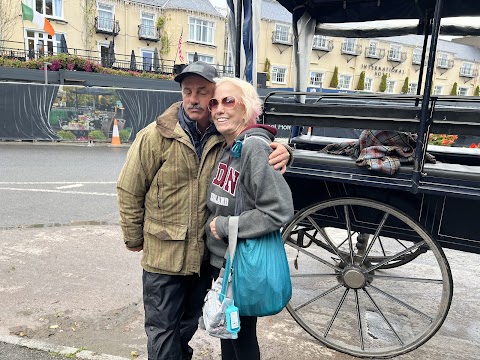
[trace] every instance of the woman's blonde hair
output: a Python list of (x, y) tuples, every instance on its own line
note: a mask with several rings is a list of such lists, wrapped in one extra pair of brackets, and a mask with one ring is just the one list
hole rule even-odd
[(263, 102), (259, 97), (257, 92), (253, 85), (248, 82), (241, 79), (235, 78), (226, 77), (223, 77), (215, 79), (217, 86), (224, 83), (230, 83), (238, 87), (241, 91), (241, 99), (237, 99), (242, 102), (245, 107), (246, 115), (245, 121), (246, 125), (255, 124), (258, 117), (262, 112)]

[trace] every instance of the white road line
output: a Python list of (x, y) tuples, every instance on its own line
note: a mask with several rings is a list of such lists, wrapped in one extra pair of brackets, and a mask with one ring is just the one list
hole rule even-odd
[(115, 193), (109, 193), (91, 192), (71, 191), (67, 191), (48, 189), (34, 189), (18, 188), (14, 188), (0, 187), (0, 190), (15, 191), (20, 191), (27, 192), (25, 191), (34, 192), (48, 192), (52, 193), (73, 194), (91, 195), (100, 196), (112, 196), (116, 197), (118, 195)]
[(82, 187), (85, 185), (81, 184), (70, 184), (72, 185), (68, 185), (56, 187), (56, 189), (64, 189), (71, 188)]
[(60, 181), (58, 182), (0, 182), (0, 185), (36, 185), (51, 184), (55, 185), (56, 184), (62, 185), (62, 184), (66, 185), (67, 184), (115, 184), (118, 182), (114, 181), (102, 181), (104, 182), (99, 181), (95, 182), (85, 181)]

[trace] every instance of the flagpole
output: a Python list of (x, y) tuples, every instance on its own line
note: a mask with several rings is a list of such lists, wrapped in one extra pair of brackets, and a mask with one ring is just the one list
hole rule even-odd
[(242, 4), (242, 0), (237, 0), (236, 15), (237, 30), (236, 35), (236, 47), (235, 51), (236, 53), (235, 57), (236, 61), (235, 66), (235, 77), (240, 78), (240, 67), (241, 59), (240, 61), (241, 55), (241, 38), (243, 29), (242, 24), (242, 15), (243, 11)]
[[(176, 64), (176, 61), (179, 50), (179, 47), (177, 43), (177, 50), (175, 55), (174, 64)], [(183, 26), (182, 28), (180, 38), (182, 38), (183, 34)]]

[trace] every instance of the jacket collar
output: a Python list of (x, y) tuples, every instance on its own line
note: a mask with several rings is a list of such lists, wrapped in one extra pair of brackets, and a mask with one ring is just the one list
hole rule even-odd
[(168, 108), (164, 113), (157, 117), (156, 122), (157, 126), (156, 127), (159, 132), (163, 136), (167, 138), (178, 138), (187, 136), (188, 137), (184, 130), (181, 127), (178, 121), (178, 112), (181, 106), (181, 102), (177, 102)]

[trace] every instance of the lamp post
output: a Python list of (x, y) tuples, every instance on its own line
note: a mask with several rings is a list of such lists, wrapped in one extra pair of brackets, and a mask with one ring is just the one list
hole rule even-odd
[(48, 62), (44, 62), (44, 71), (45, 85), (48, 85), (48, 78), (47, 67), (48, 65), (52, 65), (52, 64)]

